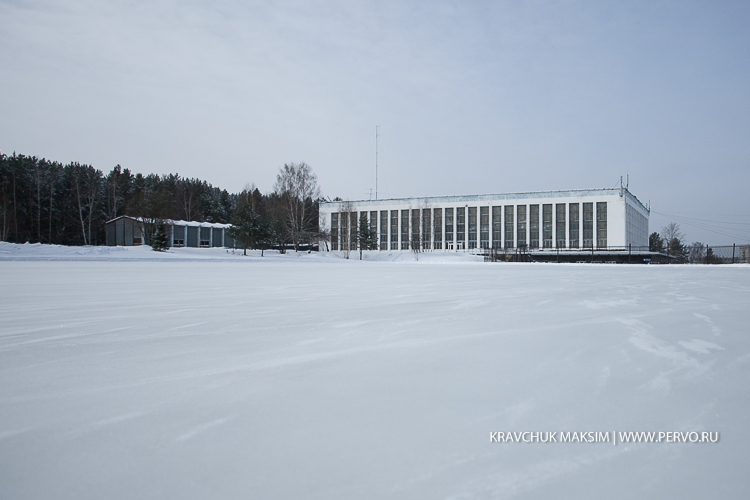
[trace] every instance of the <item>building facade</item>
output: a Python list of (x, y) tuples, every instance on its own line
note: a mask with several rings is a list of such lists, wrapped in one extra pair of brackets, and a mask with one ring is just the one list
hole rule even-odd
[(320, 205), (320, 225), (331, 232), (331, 250), (355, 249), (360, 213), (366, 213), (370, 227), (377, 235), (378, 249), (382, 251), (408, 251), (417, 248), (421, 251), (447, 251), (520, 250), (531, 252), (564, 249), (581, 249), (648, 248), (649, 210), (625, 188), (617, 188), (480, 195), (327, 202)]
[[(227, 232), (231, 225), (227, 224), (174, 220), (165, 220), (164, 224), (167, 232), (167, 243), (169, 247), (191, 247), (200, 248), (223, 247), (233, 248), (234, 241)], [(133, 246), (147, 244), (144, 237), (146, 233), (143, 220), (128, 216), (121, 216), (106, 222), (107, 246)]]

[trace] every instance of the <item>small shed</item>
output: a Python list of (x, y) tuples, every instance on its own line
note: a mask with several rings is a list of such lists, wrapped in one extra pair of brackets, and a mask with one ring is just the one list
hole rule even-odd
[(139, 219), (127, 216), (120, 216), (105, 223), (106, 231), (106, 241), (108, 246), (134, 246), (144, 244), (144, 239), (143, 222)]

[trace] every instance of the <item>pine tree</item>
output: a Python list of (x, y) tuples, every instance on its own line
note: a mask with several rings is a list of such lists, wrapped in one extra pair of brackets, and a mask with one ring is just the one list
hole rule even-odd
[(661, 237), (658, 232), (652, 232), (649, 237), (649, 252), (663, 252), (664, 243)]
[(237, 209), (231, 220), (232, 227), (227, 231), (231, 237), (242, 245), (243, 249), (243, 255), (246, 255), (247, 248), (254, 248), (257, 246), (261, 228), (261, 219), (260, 215), (254, 212), (250, 203), (242, 203)]
[(159, 223), (151, 239), (151, 246), (154, 251), (166, 251), (168, 248), (168, 244), (166, 232), (165, 227), (163, 223)]
[(373, 250), (377, 248), (377, 237), (375, 233), (371, 228), (367, 217), (367, 213), (363, 211), (364, 212), (360, 212), (359, 225), (357, 236), (358, 244), (360, 252), (360, 260), (362, 260), (362, 254), (363, 250)]

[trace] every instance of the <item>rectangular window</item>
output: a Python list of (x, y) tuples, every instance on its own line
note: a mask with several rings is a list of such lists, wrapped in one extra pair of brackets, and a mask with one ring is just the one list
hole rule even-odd
[(343, 212), (340, 214), (341, 234), (340, 232), (341, 242), (340, 250), (344, 251), (349, 249), (349, 219), (348, 212)]
[(370, 211), (369, 223), (371, 234), (374, 235), (374, 238), (377, 238), (377, 211)]
[(173, 246), (177, 247), (181, 247), (185, 246), (185, 226), (173, 226)]
[(489, 206), (480, 207), (480, 248), (485, 249), (489, 249)]
[(597, 235), (597, 248), (607, 248), (607, 202), (598, 202), (596, 203)]
[(446, 250), (454, 250), (454, 245), (453, 241), (454, 239), (454, 208), (445, 208), (445, 234)]
[(529, 205), (529, 246), (531, 249), (535, 249), (539, 248), (539, 205)]
[(339, 248), (339, 227), (338, 229), (339, 221), (339, 213), (331, 213), (331, 246), (332, 250), (337, 251)]
[(409, 231), (409, 210), (401, 210), (401, 250), (407, 250), (410, 248), (409, 245), (410, 236)]
[(388, 249), (388, 211), (380, 211), (380, 229), (379, 241), (380, 241), (379, 248), (382, 252)]
[(565, 235), (566, 227), (566, 219), (565, 204), (556, 204), (556, 248), (565, 248), (566, 244), (566, 239)]
[(350, 242), (349, 240), (351, 250), (357, 250), (358, 228), (358, 212), (355, 211), (350, 213), (350, 222), (349, 226), (350, 230)]
[(421, 248), (420, 220), (420, 209), (411, 209), (411, 224), (412, 228), (411, 235), (411, 248), (417, 250)]
[(398, 210), (390, 210), (390, 250), (398, 250), (399, 233), (398, 232)]
[(457, 207), (456, 210), (456, 231), (457, 235), (456, 240), (456, 247), (459, 251), (465, 249), (465, 207)]
[(210, 234), (211, 228), (200, 227), (200, 247), (209, 247), (210, 245)]
[(583, 203), (583, 248), (593, 248), (593, 203)]
[(492, 247), (498, 249), (502, 247), (502, 212), (501, 214), (502, 206), (492, 206)]
[(431, 249), (431, 243), (432, 209), (427, 208), (422, 210), (422, 249), (427, 250)]
[(434, 226), (433, 235), (433, 248), (436, 250), (440, 250), (443, 248), (442, 229), (442, 216), (443, 208), (434, 209), (433, 218), (433, 228)]
[(514, 248), (514, 206), (510, 205), (504, 206), (505, 224), (505, 242), (504, 247), (507, 249)]
[(527, 228), (526, 213), (527, 207), (524, 205), (517, 205), (517, 244), (518, 248), (525, 249), (527, 246), (527, 237), (526, 232)]
[(580, 218), (579, 203), (569, 203), (569, 244), (570, 248), (580, 248), (579, 232)]
[(223, 230), (220, 228), (213, 228), (212, 230), (211, 247), (219, 247), (223, 246)]
[(469, 235), (468, 248), (473, 249), (477, 248), (477, 207), (468, 207), (468, 237)]
[(542, 226), (543, 244), (543, 248), (552, 248), (553, 236), (553, 225), (552, 208), (552, 204), (544, 204), (542, 208)]

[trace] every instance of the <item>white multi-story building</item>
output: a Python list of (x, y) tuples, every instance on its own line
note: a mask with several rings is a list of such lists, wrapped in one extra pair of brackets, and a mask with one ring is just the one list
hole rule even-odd
[(378, 248), (382, 251), (413, 250), (416, 244), (420, 250), (437, 251), (480, 251), (484, 249), (522, 250), (532, 252), (565, 249), (647, 249), (649, 210), (624, 187), (616, 188), (479, 195), (327, 202), (320, 205), (320, 226), (331, 231), (331, 250), (355, 249), (361, 213), (365, 213), (371, 229), (377, 234)]

